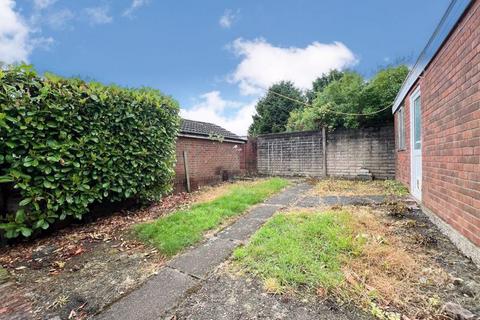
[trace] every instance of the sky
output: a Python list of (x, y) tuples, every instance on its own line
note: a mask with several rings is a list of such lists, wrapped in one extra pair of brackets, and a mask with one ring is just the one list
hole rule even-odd
[(245, 135), (255, 110), (255, 105), (272, 83), (287, 79), (303, 90), (309, 89), (313, 80), (332, 69), (348, 69), (358, 71), (368, 79), (380, 68), (401, 62), (413, 65), (451, 0), (321, 0), (248, 0), (236, 1), (202, 0), (0, 0), (0, 61), (8, 63), (26, 62), (32, 64), (39, 73), (50, 72), (67, 77), (76, 77), (129, 87), (152, 87), (172, 96), (180, 103), (182, 116), (189, 119), (215, 123), (241, 135)]

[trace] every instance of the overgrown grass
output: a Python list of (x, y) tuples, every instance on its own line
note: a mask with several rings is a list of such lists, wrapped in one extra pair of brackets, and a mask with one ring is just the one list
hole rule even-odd
[(329, 178), (331, 179), (323, 179), (317, 182), (315, 186), (314, 193), (321, 195), (343, 195), (347, 196), (352, 195), (375, 195), (400, 196), (408, 195), (408, 189), (399, 182), (394, 180), (376, 180), (372, 181), (350, 180)]
[(320, 286), (327, 289), (335, 287), (343, 281), (342, 266), (341, 262), (344, 256), (355, 254), (359, 249), (359, 244), (353, 236), (353, 232), (350, 228), (351, 215), (344, 211), (337, 212), (330, 211), (322, 213), (298, 212), (278, 215), (274, 217), (254, 235), (248, 245), (237, 249), (234, 253), (234, 259), (238, 261), (243, 268), (250, 272), (263, 278), (265, 286), (268, 291), (277, 293), (289, 289), (295, 289), (306, 288), (315, 289)]
[[(255, 234), (247, 245), (234, 251), (235, 266), (263, 280), (265, 291), (272, 293), (294, 292), (301, 294), (316, 294), (323, 298), (329, 295), (345, 302), (352, 302), (380, 319), (399, 319), (402, 313), (409, 317), (422, 319), (436, 313), (440, 303), (433, 303), (432, 296), (425, 293), (420, 285), (421, 281), (431, 286), (440, 286), (447, 282), (448, 275), (421, 252), (417, 250), (409, 251), (410, 244), (405, 242), (405, 238), (397, 235), (395, 231), (385, 227), (381, 217), (370, 208), (362, 207), (343, 210), (292, 212), (276, 215)], [(421, 314), (425, 317), (416, 317)]]
[(224, 195), (214, 200), (194, 205), (190, 209), (177, 211), (165, 217), (160, 218), (154, 222), (141, 224), (135, 227), (135, 231), (140, 239), (155, 246), (164, 254), (170, 256), (175, 254), (184, 248), (201, 240), (204, 232), (212, 229), (218, 226), (224, 221), (229, 218), (240, 214), (253, 205), (261, 202), (271, 195), (279, 191), (288, 184), (288, 180), (277, 178), (273, 178), (256, 183), (234, 186)]

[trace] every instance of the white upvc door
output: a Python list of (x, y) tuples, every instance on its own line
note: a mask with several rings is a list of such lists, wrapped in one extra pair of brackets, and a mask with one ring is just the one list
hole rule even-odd
[(411, 164), (411, 194), (420, 201), (422, 198), (422, 127), (421, 98), (420, 89), (417, 89), (412, 95), (410, 99), (410, 122), (411, 132), (410, 136)]

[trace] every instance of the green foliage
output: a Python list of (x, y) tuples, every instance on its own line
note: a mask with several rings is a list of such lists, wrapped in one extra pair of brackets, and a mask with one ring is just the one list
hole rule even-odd
[(352, 235), (353, 233), (349, 224), (351, 216), (348, 212), (329, 212), (306, 213), (296, 212), (276, 215), (259, 230), (252, 238), (247, 246), (239, 248), (234, 251), (234, 257), (245, 270), (266, 279), (274, 279), (282, 289), (294, 289), (307, 288), (311, 290), (321, 287), (329, 289), (339, 285), (343, 280), (343, 274), (341, 270), (343, 255), (358, 254), (360, 247)]
[(292, 82), (282, 81), (282, 82), (272, 85), (266, 95), (257, 103), (256, 108), (257, 114), (253, 116), (253, 122), (249, 129), (249, 134), (254, 136), (259, 134), (283, 132), (285, 131), (287, 122), (291, 111), (304, 108), (302, 103), (297, 103), (289, 99), (276, 95), (272, 91), (293, 99), (304, 102), (305, 99), (301, 91), (294, 86)]
[(47, 75), (43, 78), (39, 76), (27, 65), (0, 70), (0, 182), (4, 187), (13, 188), (19, 191), (21, 198), (19, 210), (14, 214), (3, 213), (0, 228), (7, 237), (28, 236), (37, 229), (47, 229), (54, 221), (71, 216), (79, 219), (88, 212), (89, 205), (107, 200), (117, 201), (132, 197), (149, 200), (160, 196), (170, 190), (175, 154), (175, 142), (179, 125), (178, 106), (174, 100), (151, 89), (127, 89)]
[(329, 72), (330, 73), (325, 74), (313, 81), (312, 85), (312, 89), (307, 91), (306, 94), (308, 104), (312, 104), (316, 97), (317, 93), (321, 92), (327, 85), (334, 81), (340, 80), (343, 76), (344, 72), (334, 69)]
[[(402, 65), (397, 67), (391, 67), (380, 71), (369, 81), (365, 81), (360, 74), (353, 72), (346, 72), (337, 80), (331, 81), (318, 92), (312, 106), (293, 111), (286, 126), (289, 131), (308, 130), (319, 130), (323, 125), (331, 129), (338, 128), (353, 128), (375, 126), (380, 126), (392, 121), (393, 117), (389, 108), (408, 73), (408, 68)], [(338, 114), (333, 112), (358, 114), (354, 115)], [(327, 83), (325, 79), (318, 87), (322, 88), (321, 84)], [(386, 109), (382, 112), (374, 113), (382, 109)], [(362, 114), (371, 114), (366, 116)]]
[(195, 205), (188, 209), (175, 212), (173, 214), (161, 218), (152, 223), (145, 223), (136, 226), (135, 230), (140, 239), (155, 246), (163, 253), (170, 256), (175, 254), (184, 248), (197, 242), (202, 239), (203, 232), (214, 228), (221, 224), (224, 220), (230, 217), (235, 216), (243, 212), (250, 206), (258, 203), (264, 200), (269, 196), (285, 187), (288, 183), (285, 179), (273, 178), (253, 185), (245, 186), (235, 186), (225, 195), (212, 201)]

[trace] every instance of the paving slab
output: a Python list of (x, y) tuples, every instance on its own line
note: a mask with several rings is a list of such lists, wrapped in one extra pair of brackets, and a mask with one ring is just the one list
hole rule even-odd
[(288, 188), (265, 203), (254, 207), (251, 211), (213, 238), (189, 250), (170, 261), (158, 274), (150, 279), (138, 289), (114, 304), (96, 318), (103, 320), (109, 319), (122, 320), (155, 320), (165, 316), (183, 300), (193, 290), (199, 287), (218, 266), (229, 257), (234, 249), (240, 242), (235, 240), (246, 240), (270, 217), (283, 206), (288, 206), (299, 200), (311, 186), (304, 184), (300, 184)]
[(317, 196), (306, 196), (299, 200), (295, 205), (295, 206), (303, 208), (317, 207), (323, 204), (322, 199), (321, 197)]
[(193, 249), (188, 251), (172, 260), (167, 265), (171, 267), (198, 278), (204, 278), (208, 273), (212, 271), (220, 264), (227, 259), (233, 250), (238, 244), (228, 239), (216, 237)]
[(268, 219), (279, 209), (278, 206), (274, 205), (260, 205), (258, 206), (253, 208), (246, 216), (248, 218), (257, 219), (266, 221)]
[(337, 205), (339, 204), (339, 201), (337, 196), (326, 196), (324, 197), (320, 197), (320, 200), (322, 204), (330, 206)]
[(301, 183), (303, 184), (296, 185), (287, 189), (279, 194), (271, 198), (264, 202), (266, 204), (278, 205), (283, 206), (290, 205), (292, 204), (302, 197), (305, 193), (307, 191), (312, 187), (305, 183)]
[(159, 273), (151, 278), (141, 287), (124, 298), (115, 303), (108, 309), (97, 317), (97, 319), (104, 320), (149, 320), (158, 319), (166, 312), (172, 308), (183, 299), (191, 288), (198, 285), (199, 281), (190, 276), (170, 268), (163, 268)]
[(258, 219), (247, 216), (241, 218), (231, 226), (227, 228), (218, 234), (218, 237), (224, 239), (228, 239), (240, 241), (244, 241), (248, 239), (252, 234), (256, 232), (257, 229), (261, 227), (266, 220), (264, 219)]
[(373, 203), (378, 204), (382, 203), (386, 201), (388, 197), (381, 195), (371, 195), (366, 197), (371, 200)]

